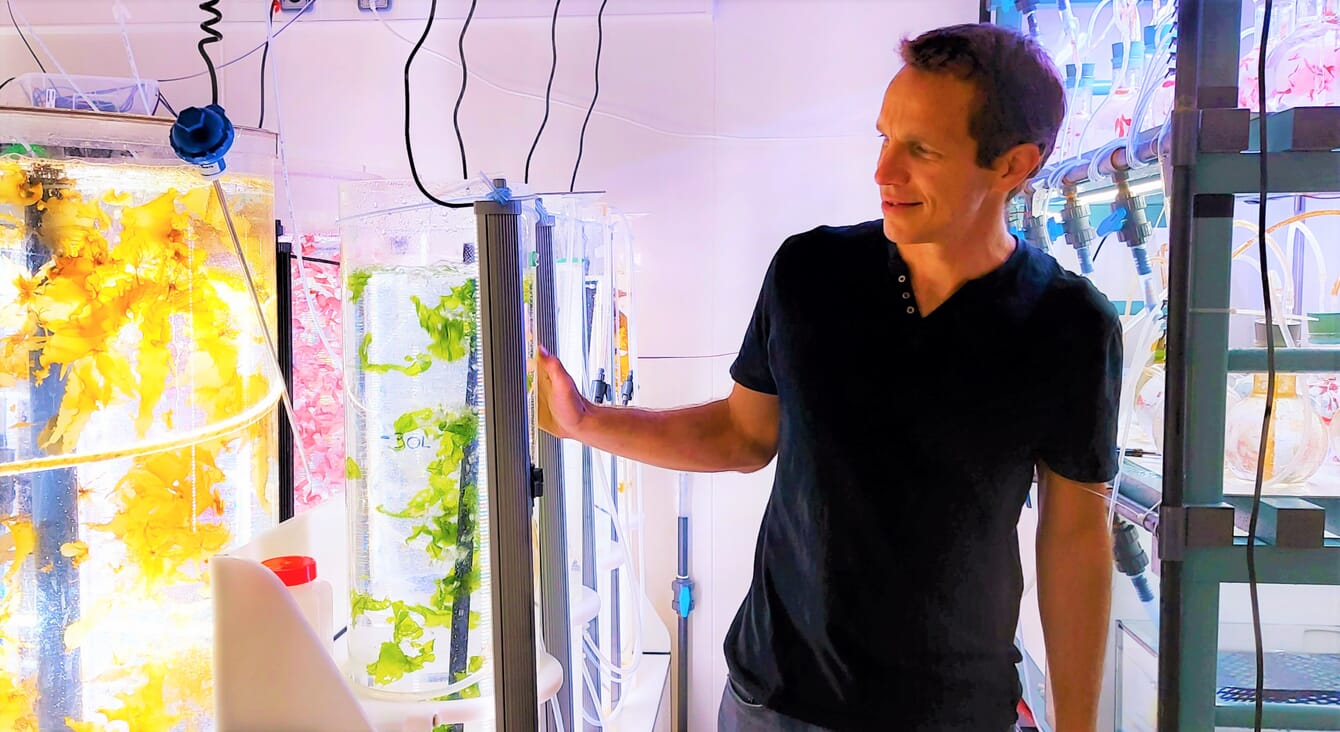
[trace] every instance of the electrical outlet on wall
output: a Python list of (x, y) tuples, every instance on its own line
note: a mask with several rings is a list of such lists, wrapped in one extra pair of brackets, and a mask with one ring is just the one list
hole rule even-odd
[[(309, 4), (309, 0), (280, 0), (280, 8), (284, 11), (300, 11)], [(314, 6), (316, 0), (310, 0), (310, 3)]]
[(358, 7), (362, 10), (386, 10), (390, 8), (391, 0), (358, 0)]

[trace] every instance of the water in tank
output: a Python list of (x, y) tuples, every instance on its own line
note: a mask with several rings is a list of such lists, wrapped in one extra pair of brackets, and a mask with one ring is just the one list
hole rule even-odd
[[(212, 728), (212, 626), (208, 563), (214, 553), (241, 545), (276, 522), (276, 409), (282, 388), (217, 196), (195, 168), (181, 163), (168, 145), (169, 122), (143, 117), (27, 109), (0, 109), (0, 519), (0, 728), (10, 730), (200, 730)], [(269, 325), (274, 328), (273, 135), (240, 129), (221, 183)]]

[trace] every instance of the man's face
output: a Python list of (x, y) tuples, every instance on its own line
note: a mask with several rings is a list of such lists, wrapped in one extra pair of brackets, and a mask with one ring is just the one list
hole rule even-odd
[(924, 72), (907, 66), (896, 75), (887, 88), (877, 125), (882, 141), (875, 177), (882, 199), (884, 233), (889, 240), (902, 244), (958, 242), (983, 220), (982, 214), (1000, 215), (1001, 193), (994, 190), (999, 184), (992, 171), (976, 165), (977, 144), (969, 132), (969, 120), (978, 103), (974, 85), (949, 74)]

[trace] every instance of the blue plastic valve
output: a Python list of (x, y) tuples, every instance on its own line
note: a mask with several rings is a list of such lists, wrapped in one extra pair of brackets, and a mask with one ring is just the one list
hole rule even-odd
[(235, 130), (222, 107), (212, 104), (205, 107), (189, 107), (181, 111), (170, 131), (170, 143), (175, 153), (186, 162), (200, 166), (206, 175), (216, 175), (223, 172), (226, 166), (224, 159), (235, 139)]
[(1125, 223), (1127, 216), (1127, 209), (1124, 206), (1113, 209), (1111, 213), (1101, 221), (1095, 232), (1100, 236), (1104, 236), (1119, 231)]
[(1064, 225), (1060, 222), (1050, 218), (1048, 218), (1046, 222), (1046, 228), (1047, 234), (1050, 240), (1053, 241), (1064, 235)]
[(688, 618), (692, 609), (693, 603), (691, 590), (689, 586), (685, 585), (679, 588), (679, 600), (678, 605), (680, 617)]

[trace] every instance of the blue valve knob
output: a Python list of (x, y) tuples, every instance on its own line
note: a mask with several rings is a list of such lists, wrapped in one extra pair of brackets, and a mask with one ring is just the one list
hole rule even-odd
[(201, 166), (205, 175), (212, 176), (222, 173), (226, 167), (224, 157), (231, 147), (235, 138), (235, 129), (221, 106), (212, 104), (203, 108), (191, 107), (181, 110), (170, 132), (170, 143), (175, 153), (186, 162)]
[(1065, 229), (1064, 225), (1060, 222), (1054, 219), (1048, 218), (1046, 221), (1046, 229), (1048, 237), (1052, 242), (1064, 235)]
[(694, 582), (690, 579), (677, 577), (672, 583), (673, 594), (671, 604), (676, 614), (683, 618), (688, 618), (694, 607), (695, 602), (693, 596)]
[(1107, 217), (1102, 220), (1096, 230), (1098, 236), (1104, 236), (1119, 231), (1125, 223), (1127, 216), (1127, 210), (1123, 207), (1118, 207), (1111, 212)]

